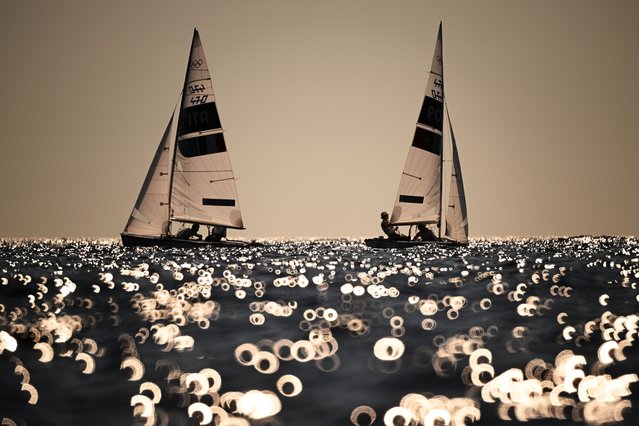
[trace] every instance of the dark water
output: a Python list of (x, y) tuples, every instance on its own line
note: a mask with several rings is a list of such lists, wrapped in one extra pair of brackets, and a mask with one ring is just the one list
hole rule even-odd
[[(578, 238), (473, 241), (468, 247), (375, 251), (355, 241), (266, 242), (262, 247), (216, 250), (125, 249), (114, 241), (3, 241), (0, 250), (0, 424), (57, 425), (148, 424), (197, 425), (203, 418), (199, 408), (215, 414), (211, 424), (328, 425), (370, 424), (372, 414), (377, 425), (402, 423), (401, 412), (414, 424), (637, 424), (639, 353), (637, 349), (639, 242), (632, 238), (582, 237)], [(302, 391), (293, 397), (291, 382), (278, 389), (278, 380), (288, 374), (298, 378)], [(236, 356), (236, 349), (245, 343), (249, 349)], [(368, 414), (357, 414), (359, 406), (368, 406)]]

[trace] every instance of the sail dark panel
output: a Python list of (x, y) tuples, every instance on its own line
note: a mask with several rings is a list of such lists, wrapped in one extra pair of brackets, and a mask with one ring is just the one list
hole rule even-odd
[(217, 199), (203, 198), (202, 200), (202, 204), (206, 206), (235, 206), (235, 203), (236, 204), (234, 199)]
[(400, 195), (399, 198), (399, 202), (407, 203), (422, 204), (423, 204), (424, 200), (423, 196)]
[(441, 155), (442, 149), (442, 136), (431, 131), (417, 127), (416, 130), (413, 141), (412, 146), (420, 149), (425, 150), (437, 155)]
[(422, 124), (433, 128), (442, 131), (443, 127), (443, 103), (440, 101), (432, 98), (428, 96), (425, 96), (421, 111), (419, 117), (418, 122)]
[[(222, 127), (215, 102), (209, 102), (191, 106), (181, 111), (178, 130), (178, 136), (201, 131), (220, 129)], [(206, 97), (206, 95), (202, 95), (202, 99)]]
[(178, 141), (179, 152), (185, 157), (194, 157), (222, 152), (226, 152), (226, 147), (223, 134), (220, 133), (216, 134), (186, 139), (184, 140)]

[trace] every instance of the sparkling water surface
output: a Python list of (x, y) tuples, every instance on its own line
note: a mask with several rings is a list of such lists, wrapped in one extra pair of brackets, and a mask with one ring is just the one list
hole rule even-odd
[(119, 425), (123, 424), (204, 425), (403, 425), (636, 424), (638, 408), (639, 248), (636, 238), (583, 237), (539, 239), (477, 239), (464, 248), (421, 247), (405, 250), (372, 250), (357, 240), (263, 241), (262, 245), (242, 248), (208, 249), (123, 248), (116, 240), (5, 240), (0, 242), (0, 425)]

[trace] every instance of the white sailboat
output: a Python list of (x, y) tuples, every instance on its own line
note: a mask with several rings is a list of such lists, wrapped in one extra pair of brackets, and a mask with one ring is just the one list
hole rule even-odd
[(206, 241), (177, 239), (173, 228), (196, 224), (213, 227), (244, 229), (233, 172), (218, 112), (211, 79), (198, 31), (195, 28), (192, 42), (182, 94), (177, 111), (173, 113), (155, 154), (130, 217), (121, 236), (124, 246), (165, 246), (172, 247), (210, 245), (246, 245), (240, 241)]
[(390, 221), (392, 225), (399, 226), (427, 225), (437, 227), (437, 241), (411, 241), (378, 237), (364, 240), (367, 246), (378, 248), (393, 248), (432, 244), (451, 244), (462, 245), (468, 243), (468, 223), (465, 196), (458, 153), (445, 100), (442, 40), (442, 26), (440, 22), (437, 41), (423, 103), (419, 115), (414, 136), (402, 174)]

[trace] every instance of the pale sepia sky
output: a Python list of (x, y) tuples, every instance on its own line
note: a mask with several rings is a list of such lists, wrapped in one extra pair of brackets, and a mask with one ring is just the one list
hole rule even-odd
[(21, 0), (0, 2), (0, 194), (0, 237), (116, 237), (123, 229), (157, 145), (181, 90), (193, 28), (198, 27), (213, 79), (218, 105), (235, 174), (246, 230), (229, 234), (249, 238), (276, 236), (327, 237), (380, 235), (379, 212), (392, 207), (421, 104), (440, 20), (443, 24), (446, 97), (457, 138), (466, 191), (471, 236), (610, 234), (639, 235), (639, 200), (637, 196), (639, 147), (639, 1), (434, 1), (328, 0), (236, 1)]

